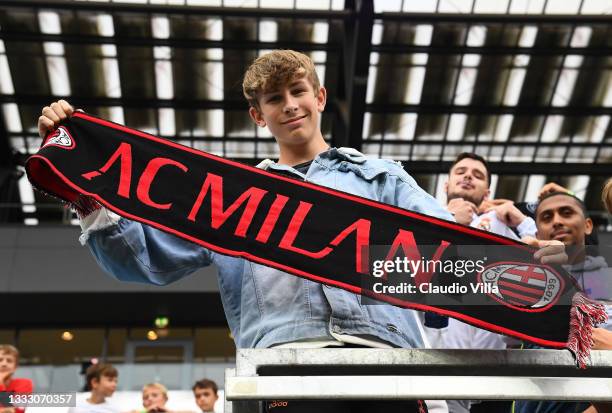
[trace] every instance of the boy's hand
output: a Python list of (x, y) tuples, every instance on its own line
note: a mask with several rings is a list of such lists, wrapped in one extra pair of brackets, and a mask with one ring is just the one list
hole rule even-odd
[(568, 260), (568, 256), (565, 250), (565, 246), (561, 241), (555, 240), (539, 240), (529, 236), (523, 238), (521, 241), (531, 246), (539, 248), (534, 254), (534, 258), (543, 264), (565, 264)]
[(44, 138), (47, 134), (47, 133), (57, 128), (60, 122), (71, 116), (74, 112), (74, 108), (65, 100), (61, 100), (52, 103), (48, 106), (45, 106), (42, 110), (42, 114), (38, 120), (38, 125), (39, 137)]

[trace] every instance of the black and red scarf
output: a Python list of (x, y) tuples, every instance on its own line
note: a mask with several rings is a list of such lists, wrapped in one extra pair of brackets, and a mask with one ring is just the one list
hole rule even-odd
[[(585, 366), (592, 343), (591, 332), (593, 326), (604, 321), (606, 316), (602, 306), (582, 295), (572, 276), (561, 267), (540, 264), (533, 260), (534, 249), (516, 241), (479, 230), (241, 164), (82, 113), (76, 113), (45, 139), (38, 153), (29, 158), (26, 165), (28, 177), (34, 186), (82, 209), (92, 199), (122, 216), (165, 231), (220, 253), (243, 258), (321, 283), (341, 288), (371, 299), (371, 303), (383, 303), (450, 316), (479, 327), (552, 348), (568, 348), (574, 353), (580, 366)], [(409, 273), (398, 270), (407, 261), (424, 264)], [(378, 267), (377, 277), (372, 274), (377, 263), (396, 262), (400, 267)], [(462, 277), (457, 276), (460, 264)]]

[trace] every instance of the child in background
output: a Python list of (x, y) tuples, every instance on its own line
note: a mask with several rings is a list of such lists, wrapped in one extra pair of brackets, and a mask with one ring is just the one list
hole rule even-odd
[(118, 378), (118, 373), (115, 367), (109, 364), (100, 363), (91, 365), (87, 370), (86, 375), (87, 386), (91, 391), (90, 397), (85, 400), (77, 400), (76, 406), (69, 409), (67, 413), (119, 413), (119, 410), (106, 400), (112, 396), (116, 389)]
[(0, 347), (0, 413), (23, 413), (26, 408), (16, 407), (12, 407), (8, 402), (8, 394), (28, 394), (32, 393), (33, 385), (30, 379), (12, 377), (18, 366), (19, 358), (19, 352), (17, 348), (11, 345), (2, 344)]
[(131, 411), (131, 413), (162, 413), (160, 412), (169, 413), (192, 413), (194, 412), (182, 411), (172, 411), (165, 407), (168, 400), (168, 392), (166, 387), (160, 383), (155, 382), (155, 383), (146, 384), (143, 388), (142, 393), (142, 400), (144, 409)]
[(196, 382), (192, 388), (196, 402), (196, 403), (203, 413), (214, 413), (214, 406), (218, 399), (218, 388), (217, 384), (213, 381), (208, 379), (203, 379)]

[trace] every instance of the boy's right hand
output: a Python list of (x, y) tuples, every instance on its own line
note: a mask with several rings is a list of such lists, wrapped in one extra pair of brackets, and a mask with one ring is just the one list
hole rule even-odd
[(52, 103), (49, 106), (45, 106), (42, 110), (42, 114), (38, 120), (38, 127), (39, 135), (42, 139), (51, 131), (57, 128), (60, 122), (71, 116), (75, 110), (66, 100), (60, 100)]

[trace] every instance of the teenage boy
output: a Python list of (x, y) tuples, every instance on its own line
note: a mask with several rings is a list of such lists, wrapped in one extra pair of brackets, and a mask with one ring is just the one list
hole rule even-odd
[(86, 380), (87, 386), (91, 391), (90, 397), (82, 400), (77, 400), (76, 406), (69, 408), (68, 413), (119, 413), (119, 409), (115, 407), (106, 399), (111, 397), (116, 389), (118, 378), (118, 373), (115, 367), (109, 364), (100, 363), (91, 365), (87, 370), (86, 375)]
[(213, 381), (208, 379), (201, 379), (195, 383), (192, 389), (196, 403), (203, 413), (214, 413), (214, 408), (215, 404), (218, 399), (218, 388), (217, 384)]
[(0, 347), (0, 413), (23, 413), (26, 408), (17, 407), (13, 407), (9, 404), (8, 395), (13, 394), (31, 394), (33, 390), (32, 380), (24, 378), (14, 378), (13, 376), (18, 366), (19, 360), (19, 352), (17, 348), (11, 345), (2, 344)]
[[(421, 327), (414, 311), (387, 305), (362, 306), (360, 297), (349, 292), (303, 279), (266, 266), (219, 254), (150, 227), (121, 218), (107, 210), (101, 208), (82, 219), (83, 238), (104, 270), (121, 280), (160, 284), (168, 284), (214, 262), (218, 268), (220, 293), (229, 325), (238, 348), (354, 346), (419, 348), (424, 345)], [(353, 148), (329, 148), (318, 126), (321, 112), (325, 109), (327, 92), (320, 84), (312, 60), (304, 54), (288, 50), (277, 50), (264, 55), (254, 61), (244, 76), (243, 91), (250, 105), (249, 114), (258, 127), (268, 127), (275, 137), (280, 153), (278, 161), (265, 160), (258, 167), (273, 173), (287, 174), (293, 177), (451, 221), (453, 217), (432, 197), (421, 189), (399, 164), (388, 160), (368, 158)], [(74, 112), (66, 101), (58, 101), (43, 109), (38, 125), (42, 137)], [(380, 408), (390, 412), (394, 411), (388, 403), (380, 402)], [(405, 403), (397, 402), (397, 409), (405, 409)]]

